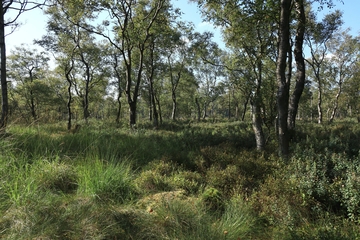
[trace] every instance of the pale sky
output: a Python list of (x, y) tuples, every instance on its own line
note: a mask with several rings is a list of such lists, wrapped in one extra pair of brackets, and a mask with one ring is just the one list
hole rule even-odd
[[(39, 39), (46, 33), (45, 27), (47, 18), (39, 8), (38, 9), (23, 13), (19, 20), (23, 25), (10, 35), (6, 37), (7, 51), (9, 55), (11, 49), (22, 44), (23, 43), (31, 45), (33, 44), (33, 39)], [(172, 0), (174, 6), (180, 8), (183, 13), (182, 20), (190, 21), (194, 23), (196, 30), (200, 32), (207, 31), (214, 31), (216, 41), (221, 41), (221, 36), (219, 31), (214, 30), (212, 25), (210, 23), (204, 22), (202, 20), (196, 5), (185, 0)], [(344, 0), (345, 3), (343, 4), (335, 0), (337, 4), (335, 8), (343, 11), (343, 19), (345, 23), (343, 27), (344, 29), (350, 27), (352, 31), (350, 32), (354, 35), (360, 34), (360, 25), (358, 22), (358, 18), (360, 6), (360, 0)], [(333, 10), (325, 9), (319, 14), (325, 14)]]

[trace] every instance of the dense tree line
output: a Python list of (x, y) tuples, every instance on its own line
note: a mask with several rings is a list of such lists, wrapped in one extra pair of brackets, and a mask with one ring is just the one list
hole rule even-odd
[[(312, 3), (306, 0), (236, 1), (219, 1), (195, 0), (204, 18), (221, 28), (226, 48), (219, 47), (209, 32), (201, 33), (195, 31), (191, 23), (182, 21), (180, 10), (173, 7), (170, 0), (113, 1), (109, 0), (95, 1), (71, 1), (48, 1), (45, 12), (48, 16), (47, 35), (35, 42), (47, 51), (42, 53), (28, 46), (18, 46), (6, 60), (2, 54), (2, 70), (8, 62), (7, 76), (2, 72), (2, 127), (6, 126), (7, 115), (12, 121), (21, 118), (27, 121), (53, 121), (66, 120), (70, 130), (73, 120), (96, 118), (118, 122), (127, 116), (130, 126), (134, 126), (139, 118), (149, 119), (156, 128), (163, 123), (163, 119), (208, 119), (226, 118), (240, 120), (251, 120), (258, 150), (264, 150), (267, 139), (277, 133), (280, 154), (286, 156), (289, 152), (289, 142), (294, 133), (296, 119), (317, 120), (320, 125), (325, 120), (331, 122), (339, 118), (356, 117), (360, 120), (359, 86), (359, 36), (352, 36), (349, 31), (342, 29), (342, 13), (336, 10), (318, 19), (318, 9), (313, 9)], [(11, 1), (3, 1), (1, 14), (3, 19)], [(322, 7), (333, 7), (332, 1), (317, 1)], [(11, 81), (8, 94), (6, 84)], [(48, 63), (51, 56), (52, 62), (52, 68)], [(10, 25), (2, 21), (2, 26)], [(11, 101), (7, 105), (7, 96)]]

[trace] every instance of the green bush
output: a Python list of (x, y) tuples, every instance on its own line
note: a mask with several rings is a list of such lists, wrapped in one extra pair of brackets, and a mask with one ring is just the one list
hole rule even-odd
[(309, 205), (315, 212), (330, 211), (338, 215), (343, 215), (348, 217), (353, 220), (358, 220), (360, 203), (360, 195), (358, 192), (360, 188), (360, 182), (359, 167), (360, 161), (357, 159), (349, 159), (346, 154), (334, 153), (317, 154), (308, 151), (307, 153), (295, 156), (289, 166), (288, 172), (293, 181), (297, 183), (297, 188), (303, 197), (304, 203)]
[(206, 207), (210, 210), (214, 212), (223, 212), (225, 203), (223, 196), (221, 192), (215, 188), (210, 187), (205, 189), (201, 196), (201, 199), (204, 203)]

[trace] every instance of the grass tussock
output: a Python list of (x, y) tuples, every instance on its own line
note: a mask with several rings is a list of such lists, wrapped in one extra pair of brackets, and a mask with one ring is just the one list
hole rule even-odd
[(156, 130), (149, 125), (140, 124), (134, 129), (119, 128), (93, 123), (83, 127), (75, 134), (68, 133), (62, 125), (12, 126), (0, 140), (0, 239), (178, 239), (235, 239), (360, 239), (360, 153), (360, 126), (350, 123), (320, 126), (300, 123), (292, 142), (292, 156), (285, 162), (274, 154), (272, 139), (266, 152), (260, 153), (255, 150), (253, 137), (250, 125), (238, 122), (226, 123), (177, 123), (168, 123)]

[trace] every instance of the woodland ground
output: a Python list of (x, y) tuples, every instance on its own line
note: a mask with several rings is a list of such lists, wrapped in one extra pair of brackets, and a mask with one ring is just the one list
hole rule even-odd
[(353, 122), (344, 122), (321, 126), (310, 123), (298, 123), (296, 135), (291, 144), (292, 157), (285, 161), (277, 157), (275, 139), (269, 138), (266, 152), (256, 153), (251, 125), (243, 122), (197, 123), (166, 123), (156, 131), (150, 125), (142, 124), (131, 130), (92, 121), (88, 127), (83, 127), (76, 135), (65, 132), (65, 123), (46, 125), (35, 124), (30, 126), (12, 125), (0, 140), (0, 239), (177, 239), (182, 240), (237, 239), (360, 239), (360, 125)]

